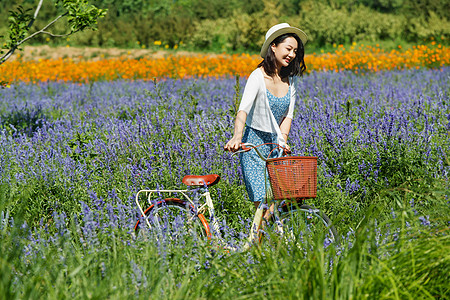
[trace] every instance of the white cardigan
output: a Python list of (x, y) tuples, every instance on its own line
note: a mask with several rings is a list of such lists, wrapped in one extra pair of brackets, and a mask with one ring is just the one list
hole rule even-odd
[[(261, 69), (257, 67), (250, 75), (245, 86), (239, 109), (247, 113), (246, 125), (258, 130), (265, 132), (277, 133), (278, 144), (284, 146), (286, 143), (281, 133), (280, 127), (271, 111), (267, 95), (266, 86), (264, 80), (264, 76)], [(296, 91), (291, 76), (290, 78), (290, 103), (288, 111), (284, 116), (292, 119), (296, 97)]]

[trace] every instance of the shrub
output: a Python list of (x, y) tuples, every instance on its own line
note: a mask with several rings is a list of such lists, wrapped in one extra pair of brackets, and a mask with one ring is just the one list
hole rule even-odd
[[(156, 41), (160, 41), (171, 48), (182, 41), (194, 50), (235, 51), (258, 51), (264, 39), (264, 35), (268, 28), (279, 22), (287, 22), (302, 28), (310, 38), (310, 44), (316, 47), (362, 41), (404, 39), (413, 42), (443, 36), (445, 42), (450, 35), (448, 15), (443, 13), (449, 5), (432, 0), (427, 4), (406, 0), (400, 8), (398, 1), (358, 1), (354, 2), (342, 1), (335, 2), (323, 1), (294, 1), (287, 0), (267, 1), (227, 1), (226, 6), (220, 1), (189, 0), (191, 1), (161, 1), (145, 3), (141, 1), (129, 1), (111, 4), (111, 1), (98, 1), (97, 6), (109, 8), (108, 15), (98, 23), (99, 30), (95, 32), (90, 31), (78, 33), (71, 38), (70, 45), (113, 47), (148, 47)], [(45, 2), (32, 30), (40, 28), (58, 13), (51, 2)], [(68, 44), (65, 40), (52, 39), (42, 34), (34, 39), (34, 43)], [(4, 25), (0, 25), (0, 35), (6, 32), (7, 14), (2, 10), (0, 17), (5, 20)], [(51, 29), (56, 33), (63, 33), (68, 26), (62, 23)], [(14, 7), (0, 0), (0, 5), (6, 6), (5, 12)], [(15, 5), (22, 4), (31, 7), (26, 1), (18, 1)]]

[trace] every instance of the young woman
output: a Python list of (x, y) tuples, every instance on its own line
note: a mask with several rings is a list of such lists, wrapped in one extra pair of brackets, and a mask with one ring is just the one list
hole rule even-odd
[[(223, 148), (232, 152), (239, 150), (241, 143), (247, 142), (257, 145), (268, 143), (276, 143), (285, 147), (286, 152), (290, 153), (290, 149), (287, 143), (292, 121), (296, 92), (293, 82), (293, 77), (302, 75), (306, 68), (304, 61), (304, 45), (307, 41), (307, 35), (302, 31), (285, 23), (281, 23), (272, 27), (267, 31), (260, 55), (264, 59), (248, 78), (235, 122), (234, 135)], [(266, 195), (265, 164), (257, 155), (256, 151), (250, 151), (241, 154), (240, 161), (243, 173), (243, 177), (249, 197), (257, 208)], [(258, 149), (267, 157), (274, 148), (274, 145), (264, 145)], [(277, 155), (276, 151), (272, 151), (273, 156)]]

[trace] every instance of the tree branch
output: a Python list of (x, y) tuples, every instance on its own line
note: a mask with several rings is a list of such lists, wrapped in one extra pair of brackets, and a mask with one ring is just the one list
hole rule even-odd
[(59, 16), (54, 20), (45, 26), (45, 27), (38, 31), (32, 34), (26, 38), (16, 44), (16, 48), (28, 40), (31, 39), (37, 35), (46, 32), (44, 31), (48, 28), (61, 18), (67, 15), (69, 13), (65, 13)]
[[(0, 57), (0, 64), (4, 63), (15, 51), (20, 45), (36, 36), (37, 35), (43, 33), (48, 34), (55, 37), (63, 37), (72, 34), (73, 32), (63, 35), (55, 35), (51, 33), (44, 31), (56, 22), (61, 18), (67, 15), (68, 14), (67, 12), (61, 15), (60, 15), (42, 29), (32, 34), (21, 41), (17, 42), (4, 56)], [(38, 7), (35, 12), (35, 16), (33, 20), (28, 24), (28, 29), (31, 27), (34, 21), (41, 6), (43, 0), (41, 0)]]
[[(44, 0), (39, 0), (39, 2), (33, 16), (19, 6), (18, 12), (11, 12), (12, 17), (10, 25), (10, 40), (8, 44), (9, 51), (4, 55), (0, 57), (0, 65), (4, 63), (18, 48), (22, 44), (40, 34), (46, 34), (55, 37), (65, 37), (88, 28), (90, 28), (97, 23), (97, 20), (105, 15), (107, 10), (97, 8), (93, 5), (91, 5), (85, 0), (64, 0), (63, 6), (66, 11), (65, 13), (57, 17), (43, 28), (28, 36), (26, 36), (34, 23), (42, 6)], [(46, 30), (61, 18), (68, 15), (68, 21), (71, 29), (69, 33), (59, 35), (52, 33)], [(29, 22), (27, 26), (25, 22)]]
[(43, 1), (44, 0), (40, 0), (40, 1), (36, 10), (34, 14), (34, 16), (32, 22), (30, 22), (31, 24), (29, 24), (29, 28), (30, 28), (35, 19), (36, 19), (39, 11), (42, 5)]
[(4, 55), (0, 58), (0, 64), (2, 64), (14, 53), (15, 49), (16, 48), (13, 48), (11, 49)]
[(72, 34), (76, 32), (76, 31), (60, 35), (51, 33), (51, 32), (44, 31), (40, 31), (40, 33), (50, 35), (52, 37), (63, 37), (70, 36)]

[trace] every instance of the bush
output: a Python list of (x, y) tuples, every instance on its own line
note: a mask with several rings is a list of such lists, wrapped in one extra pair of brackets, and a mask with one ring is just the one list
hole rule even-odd
[(191, 48), (198, 48), (208, 50), (231, 51), (258, 51), (264, 41), (264, 37), (266, 32), (269, 27), (278, 22), (281, 13), (279, 8), (269, 1), (265, 1), (265, 9), (261, 12), (250, 14), (242, 13), (236, 10), (231, 17), (214, 20), (205, 20), (196, 23), (194, 32), (189, 39)]
[[(264, 40), (264, 35), (268, 28), (279, 22), (288, 22), (305, 30), (313, 47), (321, 47), (334, 44), (346, 44), (351, 42), (387, 40), (404, 40), (415, 42), (443, 36), (445, 42), (450, 35), (450, 23), (446, 14), (442, 13), (448, 5), (430, 0), (428, 7), (414, 2), (404, 1), (404, 6), (399, 6), (397, 1), (360, 1), (352, 2), (342, 1), (330, 3), (326, 1), (292, 1), (288, 0), (266, 1), (229, 1), (226, 6), (220, 1), (189, 0), (191, 1), (158, 1), (158, 3), (145, 3), (141, 1), (130, 1), (114, 3), (110, 1), (98, 1), (94, 3), (101, 7), (109, 8), (107, 16), (98, 23), (99, 30), (78, 33), (69, 40), (51, 39), (45, 35), (41, 35), (34, 39), (34, 43), (68, 44), (82, 46), (121, 47), (150, 47), (156, 40), (171, 48), (183, 41), (191, 50), (236, 51), (258, 51)], [(32, 30), (40, 29), (57, 15), (57, 11), (51, 2), (45, 2)], [(13, 9), (13, 5), (0, 0), (0, 7), (5, 6), (0, 15), (4, 22), (0, 22), (0, 33), (6, 33), (7, 23), (7, 10)], [(58, 34), (65, 32), (67, 25), (62, 23), (51, 29)], [(26, 8), (32, 6), (25, 1), (18, 1), (15, 5), (23, 4)]]
[(321, 2), (306, 1), (302, 2), (299, 15), (283, 16), (275, 6), (266, 5), (265, 11), (251, 14), (235, 13), (231, 17), (213, 20), (209, 19), (196, 22), (194, 33), (188, 38), (192, 49), (228, 51), (258, 51), (264, 40), (264, 36), (268, 28), (279, 22), (287, 22), (304, 30), (309, 38), (309, 47), (320, 47), (335, 44), (348, 44), (354, 42), (369, 42), (399, 40), (406, 39), (410, 41), (420, 41), (434, 37), (450, 36), (450, 22), (430, 11), (430, 18), (418, 17), (409, 20), (403, 15), (396, 15), (379, 12), (361, 5), (351, 10), (344, 8), (334, 8)]
[(430, 17), (426, 18), (422, 16), (416, 17), (411, 19), (406, 28), (407, 36), (408, 39), (414, 41), (418, 40), (421, 41), (443, 36), (444, 37), (450, 37), (450, 20), (443, 18), (439, 17), (436, 13), (430, 11)]
[(335, 44), (347, 44), (352, 42), (371, 41), (400, 38), (406, 24), (404, 17), (380, 13), (363, 6), (358, 7), (352, 11), (344, 9), (334, 9), (321, 3), (308, 2), (305, 7), (297, 17), (293, 18), (292, 24), (299, 24), (298, 26), (304, 28), (310, 38), (311, 45), (319, 46)]

